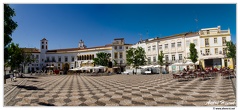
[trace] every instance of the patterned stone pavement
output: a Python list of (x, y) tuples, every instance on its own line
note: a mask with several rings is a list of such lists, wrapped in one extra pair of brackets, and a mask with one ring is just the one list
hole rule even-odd
[(212, 79), (201, 80), (197, 78), (186, 81), (179, 81), (172, 78), (172, 74), (158, 74), (156, 75), (122, 75), (100, 76), (67, 75), (52, 75), (45, 77), (26, 78), (24, 83), (15, 85), (18, 89), (18, 93), (12, 96), (12, 99), (8, 103), (4, 103), (5, 106), (236, 106), (235, 102), (236, 100), (232, 84), (231, 79), (222, 78), (219, 74), (218, 76)]

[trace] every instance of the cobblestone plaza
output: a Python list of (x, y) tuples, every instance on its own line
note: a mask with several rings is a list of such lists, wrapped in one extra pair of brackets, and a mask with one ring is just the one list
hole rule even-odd
[(40, 76), (34, 75), (23, 78), (17, 78), (15, 82), (11, 82), (9, 78), (8, 81), (4, 86), (4, 105), (7, 106), (236, 106), (236, 99), (235, 90), (236, 78), (226, 78), (219, 75), (210, 79), (201, 80), (198, 78), (187, 80), (189, 81), (173, 79), (171, 74), (158, 74), (156, 75), (109, 75), (111, 76), (103, 75), (96, 76), (86, 75), (44, 75)]

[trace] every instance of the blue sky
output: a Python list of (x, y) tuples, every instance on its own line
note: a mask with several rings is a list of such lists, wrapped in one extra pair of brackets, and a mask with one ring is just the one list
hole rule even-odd
[[(236, 4), (167, 4), (41, 4), (12, 4), (11, 7), (15, 9), (16, 15), (13, 19), (18, 23), (18, 26), (12, 35), (13, 42), (17, 43), (22, 47), (33, 47), (40, 48), (40, 39), (45, 38), (49, 40), (49, 49), (70, 48), (74, 48), (78, 46), (78, 42), (82, 39), (88, 47), (99, 46), (112, 43), (113, 39), (122, 37), (125, 38), (126, 43), (134, 43), (139, 42), (140, 36), (144, 39), (156, 37), (162, 37), (185, 32), (194, 31), (204, 28), (217, 27), (219, 24), (224, 31), (230, 28), (233, 42), (236, 42)], [(196, 23), (195, 19), (199, 21)]]

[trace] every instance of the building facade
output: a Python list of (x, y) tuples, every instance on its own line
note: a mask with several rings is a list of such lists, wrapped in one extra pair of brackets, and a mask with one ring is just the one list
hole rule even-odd
[[(88, 46), (84, 45), (84, 41), (80, 40), (80, 41), (77, 48), (56, 49), (48, 50), (48, 40), (44, 37), (40, 42), (40, 50), (36, 49), (38, 51), (31, 51), (33, 58), (39, 59), (35, 61), (28, 65), (27, 66), (26, 68), (28, 68), (28, 72), (34, 72), (38, 70), (44, 70), (47, 68), (52, 68), (60, 70), (62, 70), (66, 67), (69, 69), (71, 69), (79, 67), (85, 67), (89, 66), (91, 67), (95, 66), (93, 59), (97, 57), (96, 53), (102, 52), (107, 53), (110, 57), (109, 61), (112, 62), (116, 61), (117, 63), (116, 65), (120, 67), (122, 72), (126, 66), (126, 52), (131, 46), (131, 44), (126, 44), (124, 40), (124, 38), (118, 38), (114, 39), (113, 43), (108, 45), (92, 47), (87, 48), (87, 47)], [(26, 49), (30, 49), (32, 48), (28, 48)]]
[(32, 57), (38, 60), (28, 65), (28, 70), (33, 71), (40, 70), (49, 67), (53, 67), (58, 69), (62, 69), (67, 66), (70, 69), (78, 67), (89, 66), (94, 66), (93, 59), (97, 57), (96, 54), (100, 52), (104, 52), (110, 55), (109, 61), (112, 61), (113, 66), (118, 67), (123, 71), (127, 64), (126, 59), (126, 52), (129, 48), (133, 48), (142, 47), (146, 53), (146, 57), (147, 65), (158, 65), (158, 54), (162, 51), (164, 55), (164, 61), (169, 67), (169, 71), (176, 71), (181, 70), (184, 68), (173, 65), (176, 63), (182, 63), (191, 62), (190, 58), (190, 53), (189, 49), (190, 47), (190, 43), (194, 43), (198, 53), (198, 61), (194, 64), (200, 65), (204, 68), (214, 67), (215, 68), (228, 67), (233, 68), (233, 64), (232, 59), (226, 58), (227, 49), (226, 42), (231, 40), (230, 29), (226, 30), (221, 30), (220, 26), (213, 28), (206, 28), (202, 29), (198, 32), (193, 32), (183, 33), (165, 37), (159, 38), (158, 37), (145, 40), (141, 40), (134, 45), (125, 43), (124, 38), (115, 38), (111, 44), (106, 45), (87, 48), (85, 44), (84, 46), (84, 41), (80, 40), (77, 48), (56, 49), (52, 50), (48, 50), (48, 40), (44, 38), (40, 41), (40, 50), (32, 48)]
[(230, 29), (226, 30), (221, 30), (221, 28), (219, 25), (218, 27), (210, 28), (206, 28), (202, 29), (199, 31), (200, 39), (200, 61), (204, 68), (210, 68), (212, 67), (217, 68), (226, 67), (233, 68), (233, 66), (234, 66), (231, 58), (227, 58), (226, 56), (227, 50), (226, 42), (229, 41), (231, 41), (231, 38)]

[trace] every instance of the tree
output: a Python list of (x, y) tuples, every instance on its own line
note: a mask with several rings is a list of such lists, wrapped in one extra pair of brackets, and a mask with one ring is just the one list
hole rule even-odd
[[(132, 65), (136, 70), (140, 65), (144, 65), (146, 61), (145, 58), (146, 60), (145, 52), (143, 48), (142, 47), (138, 47), (136, 48), (130, 48), (130, 49), (126, 51), (126, 56), (127, 64), (130, 65)], [(137, 69), (136, 72), (137, 74)]]
[[(234, 45), (232, 41), (230, 41), (226, 43), (227, 47), (227, 58), (232, 58), (233, 62), (233, 63), (235, 66), (236, 56), (236, 48), (235, 43)], [(233, 67), (234, 69), (234, 65)]]
[[(164, 55), (162, 50), (158, 56), (158, 64), (161, 66), (163, 66), (164, 62), (163, 61)], [(162, 70), (162, 67), (160, 67), (160, 74)]]
[(26, 65), (30, 64), (30, 63), (35, 61), (35, 59), (30, 56), (32, 56), (31, 51), (28, 51), (23, 49), (22, 54), (23, 60), (21, 64), (22, 64), (23, 68), (23, 73), (25, 73), (25, 71), (24, 70)]
[(194, 64), (194, 68), (195, 66), (195, 64), (198, 60), (198, 53), (196, 47), (195, 49), (195, 44), (194, 43), (190, 43), (190, 49), (189, 47), (190, 54), (190, 58)]
[(110, 56), (109, 54), (104, 52), (101, 52), (96, 54), (97, 56), (98, 57), (93, 59), (95, 65), (108, 66), (108, 64)]
[(18, 24), (17, 26), (17, 22), (15, 22), (12, 20), (12, 16), (13, 17), (15, 16), (15, 12), (14, 9), (11, 8), (8, 4), (4, 4), (4, 62), (6, 62), (8, 58), (9, 54), (7, 47), (7, 46), (12, 40), (11, 36), (13, 31), (17, 28)]
[(19, 69), (20, 65), (21, 64), (23, 60), (23, 56), (22, 55), (23, 51), (20, 47), (19, 49), (19, 45), (17, 44), (12, 43), (8, 46), (7, 50), (8, 48), (9, 55), (10, 55), (8, 60), (6, 61), (6, 65), (11, 67), (12, 70), (17, 69)]
[[(15, 12), (14, 9), (11, 8), (8, 4), (4, 4), (4, 63), (6, 63), (8, 60), (10, 56), (10, 55), (8, 51), (9, 50), (8, 47), (9, 43), (13, 40), (12, 39), (10, 36), (12, 35), (12, 33), (17, 27), (18, 26), (17, 23), (12, 20), (12, 16), (13, 17), (15, 16)], [(6, 71), (4, 71), (4, 84), (6, 84)], [(8, 64), (4, 64), (4, 69), (5, 67), (5, 66), (9, 65)]]

